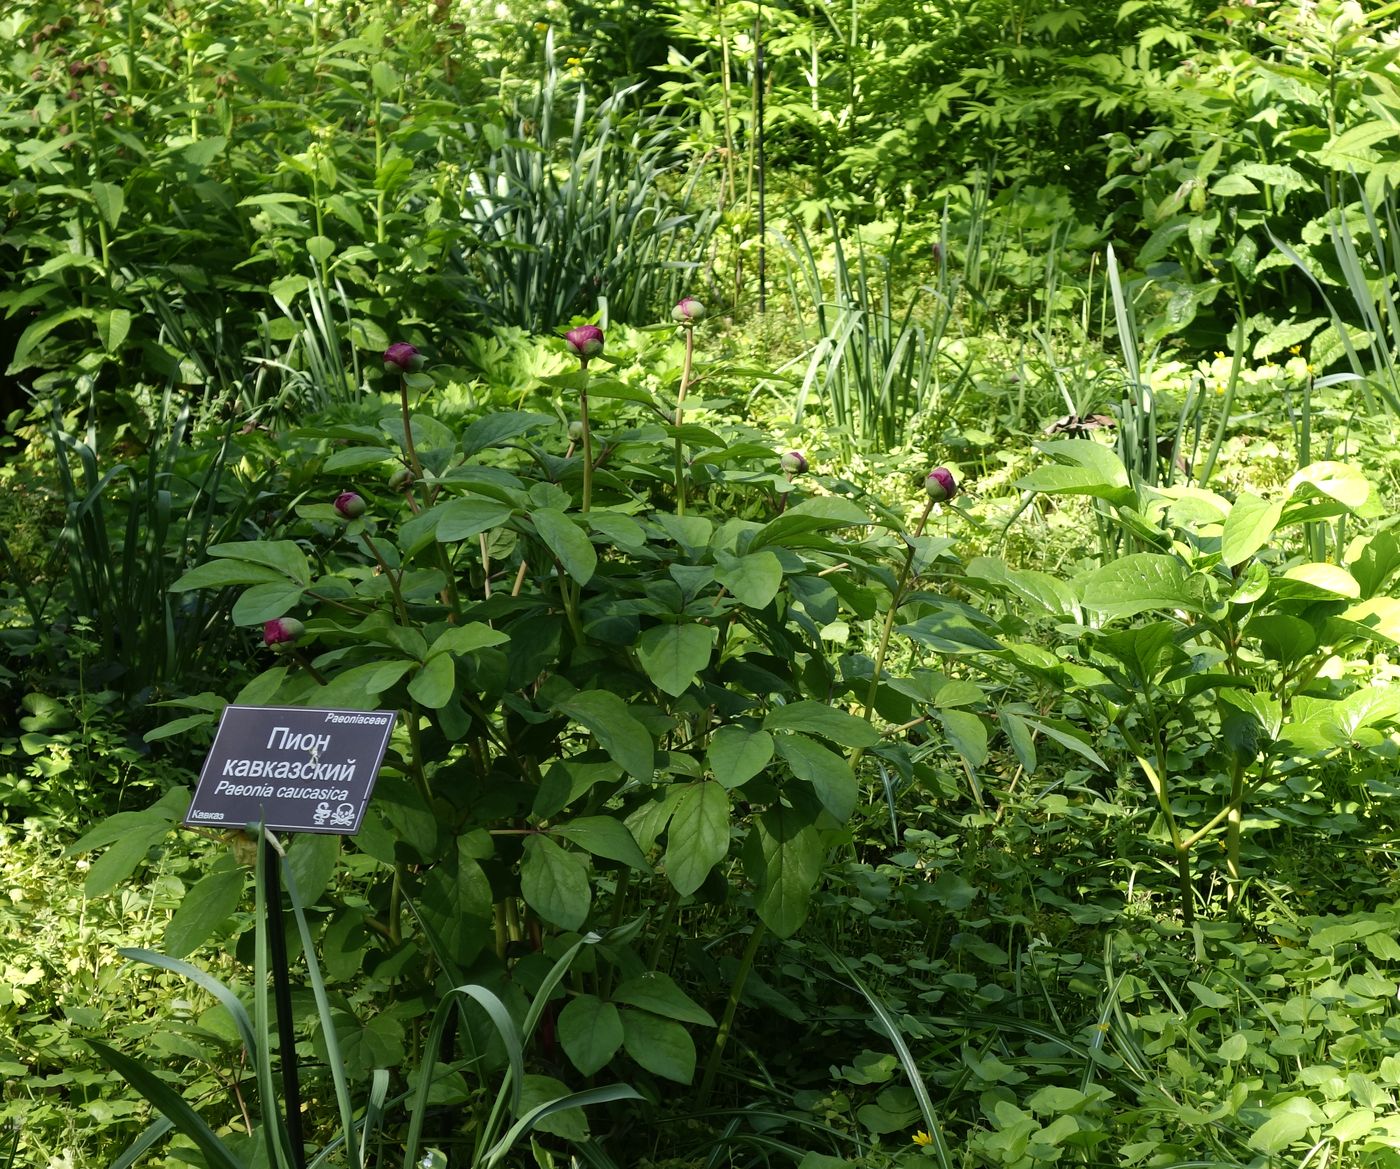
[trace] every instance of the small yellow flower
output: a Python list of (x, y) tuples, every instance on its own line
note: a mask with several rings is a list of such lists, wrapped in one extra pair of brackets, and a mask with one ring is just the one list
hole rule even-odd
[(1295, 344), (1289, 348), (1289, 353), (1295, 356), (1301, 355), (1301, 344)]
[(931, 1145), (932, 1141), (932, 1137), (926, 1132), (921, 1130), (915, 1132), (911, 1138), (913, 1143), (917, 1146), (923, 1147)]
[(1223, 351), (1218, 350), (1214, 352), (1215, 359), (1223, 360), (1227, 358), (1227, 354)]

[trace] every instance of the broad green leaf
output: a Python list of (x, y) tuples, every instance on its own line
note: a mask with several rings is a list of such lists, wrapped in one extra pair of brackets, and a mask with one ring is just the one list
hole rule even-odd
[(28, 359), (53, 330), (72, 320), (91, 318), (92, 310), (84, 308), (71, 308), (44, 316), (30, 323), (24, 330), (16, 344), (12, 359), (5, 372), (7, 376), (14, 376), (34, 364)]
[(623, 1043), (623, 1026), (619, 1012), (613, 1003), (605, 1002), (590, 994), (584, 994), (571, 999), (560, 1011), (557, 1022), (557, 1033), (561, 1047), (579, 1072), (591, 1076), (608, 1064)]
[(119, 223), (125, 207), (124, 192), (122, 187), (116, 184), (95, 180), (91, 185), (91, 194), (99, 212), (109, 228), (115, 230)]
[(596, 690), (580, 692), (554, 705), (555, 709), (585, 726), (595, 736), (602, 747), (626, 772), (645, 783), (651, 783), (654, 773), (655, 746), (651, 736), (644, 725), (633, 716), (623, 700), (609, 691)]
[(498, 501), (479, 498), (461, 498), (451, 500), (436, 509), (439, 513), (434, 529), (436, 540), (445, 543), (457, 542), (475, 537), (482, 533), (502, 526), (509, 521), (513, 513), (512, 507)]
[(181, 958), (191, 953), (214, 934), (237, 910), (241, 900), (245, 881), (245, 872), (240, 866), (208, 873), (186, 892), (166, 928), (164, 950), (172, 957)]
[(715, 631), (712, 627), (691, 623), (654, 626), (644, 631), (638, 640), (636, 650), (639, 662), (654, 684), (665, 693), (675, 697), (682, 695), (696, 679), (696, 675), (709, 664)]
[(1319, 589), (1345, 598), (1359, 599), (1361, 593), (1360, 586), (1347, 570), (1339, 566), (1321, 562), (1311, 562), (1290, 567), (1283, 575), (1285, 579), (1300, 581)]
[(968, 710), (938, 710), (937, 715), (952, 746), (971, 768), (978, 769), (986, 762), (988, 751), (988, 733), (986, 724), (981, 717)]
[(716, 580), (747, 608), (765, 609), (773, 600), (782, 584), (783, 572), (777, 556), (772, 551), (762, 550), (743, 556), (735, 557), (723, 552), (716, 551)]
[(1148, 611), (1181, 609), (1199, 613), (1202, 607), (1191, 587), (1190, 573), (1181, 562), (1170, 556), (1150, 553), (1136, 553), (1116, 560), (1079, 578), (1078, 585), (1083, 605), (1111, 617), (1125, 617)]
[(400, 79), (397, 72), (391, 63), (381, 59), (373, 64), (370, 71), (371, 81), (375, 93), (382, 97), (392, 97), (400, 84)]
[(1283, 505), (1277, 501), (1271, 502), (1245, 492), (1238, 497), (1225, 520), (1221, 540), (1221, 557), (1224, 564), (1230, 567), (1243, 563), (1269, 541), (1282, 515)]
[(1388, 641), (1400, 643), (1400, 599), (1378, 596), (1351, 605), (1341, 614), (1341, 618), (1360, 627), (1370, 634), (1381, 637)]
[(811, 784), (823, 807), (838, 821), (844, 823), (855, 809), (858, 799), (858, 786), (854, 773), (846, 759), (803, 735), (795, 733), (777, 735), (775, 741), (777, 752), (787, 763), (796, 777)]
[(1308, 1118), (1298, 1112), (1275, 1110), (1268, 1120), (1255, 1131), (1248, 1142), (1251, 1147), (1269, 1156), (1276, 1155), (1292, 1144), (1302, 1141), (1311, 1126)]
[(694, 1043), (682, 1024), (641, 1011), (627, 1010), (620, 1013), (622, 1018), (625, 1050), (642, 1067), (653, 1074), (688, 1085), (694, 1077), (696, 1058)]
[(436, 954), (452, 968), (460, 970), (469, 965), (494, 940), (492, 923), (493, 899), (490, 882), (471, 852), (471, 845), (467, 837), (458, 837), (456, 849), (423, 875), (421, 888), (417, 895), (416, 908)]
[(231, 611), (231, 617), (235, 625), (244, 626), (260, 625), (269, 620), (284, 616), (301, 601), (304, 591), (303, 586), (285, 582), (253, 585), (239, 596)]
[(778, 804), (771, 806), (752, 823), (744, 849), (744, 868), (756, 886), (755, 907), (762, 921), (781, 938), (791, 937), (807, 918), (812, 891), (820, 877), (825, 856), (825, 849), (820, 831), (805, 816), (793, 809)]
[(455, 686), (455, 662), (449, 653), (430, 655), (408, 685), (409, 695), (425, 707), (436, 710), (445, 707), (452, 700)]
[(113, 308), (95, 317), (97, 330), (105, 352), (116, 353), (124, 343), (129, 333), (132, 321), (131, 312), (122, 308)]
[(462, 434), (462, 451), (468, 458), (484, 449), (502, 444), (532, 429), (557, 425), (556, 420), (551, 416), (540, 413), (504, 411), (489, 414), (468, 426)]
[(305, 552), (297, 543), (287, 540), (276, 541), (249, 541), (212, 545), (207, 550), (209, 555), (264, 565), (276, 569), (288, 578), (303, 585), (310, 585), (311, 573)]
[(1020, 765), (1028, 775), (1034, 775), (1038, 761), (1033, 735), (1027, 722), (1017, 714), (1008, 710), (1003, 710), (998, 713), (998, 718), (1015, 755)]
[(670, 822), (663, 861), (668, 879), (679, 894), (687, 895), (699, 888), (713, 867), (727, 855), (730, 839), (730, 810), (727, 790), (719, 782), (701, 781), (688, 786), (677, 805)]
[(1221, 1009), (1233, 1006), (1233, 1000), (1204, 984), (1194, 980), (1188, 980), (1187, 984), (1202, 1004), (1210, 1008)]
[(523, 858), (520, 867), (521, 896), (544, 920), (565, 930), (579, 930), (586, 921), (591, 900), (587, 860), (580, 854), (566, 851), (546, 836), (536, 834), (525, 837)]
[(829, 704), (812, 700), (801, 700), (772, 708), (764, 720), (763, 729), (770, 732), (792, 730), (819, 735), (831, 741), (850, 748), (869, 748), (880, 742), (880, 736), (867, 721)]
[(248, 585), (275, 582), (285, 584), (286, 576), (278, 570), (264, 565), (225, 559), (209, 561), (187, 571), (168, 587), (170, 592), (180, 592), (203, 588), (218, 588), (236, 585)]
[(1301, 469), (1290, 478), (1288, 485), (1295, 498), (1300, 494), (1300, 489), (1313, 489), (1335, 500), (1351, 510), (1362, 508), (1371, 496), (1372, 490), (1370, 482), (1362, 472), (1351, 465), (1338, 462), (1318, 462)]
[(1233, 1063), (1243, 1059), (1248, 1051), (1248, 1038), (1241, 1032), (1236, 1032), (1227, 1038), (1218, 1048), (1217, 1055), (1224, 1062)]
[(341, 841), (340, 835), (303, 833), (295, 836), (288, 850), (284, 867), (287, 887), (294, 907), (302, 909), (313, 908), (327, 888), (339, 861)]
[(650, 868), (638, 844), (622, 822), (608, 815), (598, 815), (577, 818), (551, 828), (551, 832), (578, 845), (593, 855), (622, 863), (639, 870), (649, 872)]
[(774, 744), (772, 736), (763, 731), (751, 731), (737, 725), (729, 725), (720, 728), (712, 737), (707, 752), (707, 763), (710, 770), (721, 784), (730, 789), (738, 788), (762, 771), (773, 758)]
[(510, 640), (509, 635), (493, 628), (483, 622), (471, 622), (458, 626), (451, 626), (435, 639), (428, 651), (429, 656), (447, 653), (458, 655), (465, 655), (481, 649), (503, 644)]
[(682, 990), (671, 977), (663, 972), (650, 971), (628, 979), (616, 988), (611, 997), (615, 1002), (644, 1009), (652, 1013), (679, 1021), (714, 1027), (715, 1019)]
[(869, 526), (874, 522), (869, 515), (851, 501), (837, 496), (818, 496), (795, 505), (767, 524), (755, 534), (749, 546), (750, 555), (769, 545), (790, 545), (799, 546), (814, 533), (831, 531), (854, 526)]
[(553, 508), (540, 508), (533, 511), (530, 517), (541, 539), (558, 560), (570, 577), (581, 585), (590, 580), (597, 566), (597, 554), (589, 538), (574, 520), (563, 512)]

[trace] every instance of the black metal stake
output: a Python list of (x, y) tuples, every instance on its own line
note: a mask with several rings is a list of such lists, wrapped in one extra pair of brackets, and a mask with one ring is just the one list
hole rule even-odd
[(265, 859), (267, 910), (267, 922), (274, 989), (287, 1132), (290, 1141), (293, 1161), (298, 1169), (305, 1169), (305, 1156), (301, 1114), (301, 1099), (291, 999), (288, 957), (282, 907), (282, 892), (279, 854), (264, 834), (262, 843)]

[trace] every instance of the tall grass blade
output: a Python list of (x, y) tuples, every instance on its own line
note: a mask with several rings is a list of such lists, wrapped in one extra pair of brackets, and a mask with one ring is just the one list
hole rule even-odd
[(824, 947), (830, 960), (842, 970), (868, 1002), (886, 1036), (890, 1039), (915, 1096), (940, 1169), (952, 1169), (952, 1156), (930, 1096), (915, 1060), (900, 1030), (898, 1021), (882, 1002), (840, 955)]

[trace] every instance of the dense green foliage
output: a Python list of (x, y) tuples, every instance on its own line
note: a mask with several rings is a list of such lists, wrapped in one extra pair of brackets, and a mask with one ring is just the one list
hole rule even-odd
[[(1317, 2), (913, 3), (501, 4), (239, 0), (29, 0), (0, 12), (0, 415), (0, 825), (0, 1165), (711, 1166), (1228, 1166), (1397, 1164), (1396, 758), (1400, 756), (1400, 549), (1393, 520), (1400, 411), (1400, 282), (1395, 5)], [(352, 838), (182, 828), (199, 762), (228, 703), (399, 712), (365, 824)], [(285, 1119), (270, 970), (289, 949), (306, 1155)]]

